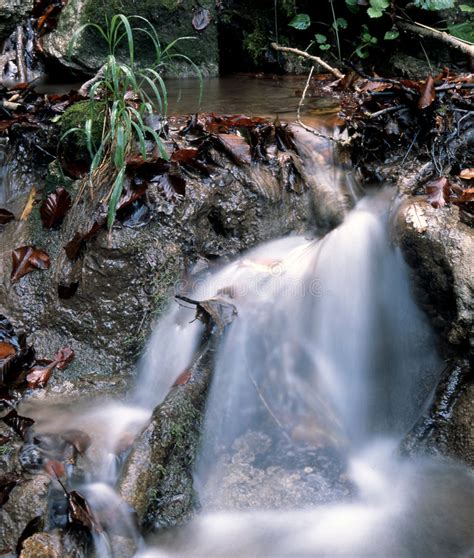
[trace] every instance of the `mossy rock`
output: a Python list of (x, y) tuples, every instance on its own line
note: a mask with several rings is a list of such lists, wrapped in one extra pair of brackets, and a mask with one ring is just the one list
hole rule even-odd
[(90, 163), (90, 156), (84, 131), (87, 120), (91, 120), (92, 143), (96, 146), (100, 145), (102, 136), (104, 112), (106, 107), (106, 103), (102, 101), (96, 101), (92, 102), (87, 100), (76, 103), (69, 107), (62, 116), (60, 122), (60, 149), (61, 157), (67, 159), (71, 164), (76, 162), (87, 167)]
[[(201, 7), (209, 10), (211, 14), (211, 22), (203, 31), (197, 31), (193, 28), (192, 21), (197, 5), (193, 0), (70, 0), (62, 11), (57, 29), (43, 38), (45, 53), (63, 65), (87, 74), (93, 74), (101, 67), (108, 53), (107, 46), (98, 32), (89, 28), (80, 33), (68, 57), (67, 52), (71, 37), (85, 23), (94, 23), (104, 27), (106, 18), (110, 19), (113, 15), (121, 13), (127, 16), (139, 16), (148, 19), (155, 28), (163, 46), (180, 37), (195, 37), (196, 40), (178, 41), (175, 52), (188, 57), (199, 66), (204, 75), (216, 75), (218, 70), (218, 47), (215, 0), (204, 0), (200, 2)], [(153, 48), (150, 48), (150, 42), (145, 33), (135, 33), (137, 60), (145, 64), (151, 63)], [(166, 73), (173, 74), (192, 73), (192, 68), (181, 59), (167, 68)], [(137, 18), (132, 25), (143, 26)]]
[(16, 25), (22, 22), (26, 15), (33, 9), (33, 0), (0, 0), (0, 39), (6, 39), (14, 30)]

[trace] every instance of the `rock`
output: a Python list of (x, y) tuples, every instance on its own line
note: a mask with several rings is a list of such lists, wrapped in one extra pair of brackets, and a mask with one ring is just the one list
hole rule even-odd
[[(125, 0), (120, 3), (120, 7), (116, 7), (116, 3), (110, 2), (98, 4), (95, 0), (69, 0), (62, 11), (57, 28), (43, 39), (44, 52), (63, 66), (88, 74), (94, 74), (102, 65), (108, 53), (107, 47), (97, 32), (88, 29), (80, 33), (77, 41), (72, 49), (70, 59), (67, 51), (72, 36), (84, 23), (92, 22), (105, 27), (105, 17), (110, 18), (119, 12), (127, 16), (137, 15), (148, 19), (154, 26), (163, 45), (181, 37), (198, 37), (198, 40), (179, 41), (175, 51), (189, 57), (200, 69), (204, 75), (216, 75), (218, 71), (218, 55), (217, 28), (215, 18), (215, 0), (202, 0), (200, 6), (209, 10), (212, 16), (211, 23), (202, 31), (195, 31), (192, 24), (193, 17), (196, 7), (192, 0), (142, 0), (139, 4), (134, 0)], [(144, 42), (145, 34), (136, 33), (137, 49), (137, 57), (144, 62), (151, 62), (150, 54), (154, 49)], [(167, 73), (174, 75), (194, 75), (194, 71), (185, 61), (171, 60)], [(140, 25), (139, 20), (134, 20), (133, 25)]]
[(65, 555), (62, 552), (62, 546), (60, 538), (58, 535), (51, 533), (37, 533), (24, 541), (21, 553), (20, 554), (20, 558), (61, 558)]
[(474, 383), (469, 363), (473, 348), (472, 321), (474, 314), (474, 230), (459, 220), (459, 208), (453, 205), (435, 209), (421, 196), (407, 198), (402, 204), (396, 218), (396, 238), (408, 264), (413, 270), (413, 278), (417, 296), (439, 334), (441, 353), (451, 361), (442, 377), (432, 404), (402, 444), (402, 449), (409, 453), (423, 452), (438, 453), (455, 457), (474, 465)]
[(174, 387), (165, 400), (155, 411), (149, 425), (135, 444), (125, 464), (118, 486), (119, 495), (135, 510), (139, 526), (146, 529), (172, 525), (182, 522), (189, 516), (193, 508), (195, 501), (191, 468), (199, 439), (201, 418), (214, 357), (214, 346), (212, 338), (200, 351), (191, 369), (191, 378), (186, 384)]
[[(308, 229), (311, 218), (308, 200), (313, 194), (311, 189), (303, 193), (293, 192), (283, 182), (278, 165), (253, 164), (240, 167), (231, 162), (227, 155), (211, 152), (218, 162), (209, 178), (186, 176), (186, 196), (173, 203), (164, 199), (156, 183), (147, 192), (149, 211), (148, 222), (139, 227), (116, 225), (110, 233), (104, 230), (88, 243), (83, 255), (73, 264), (65, 255), (63, 247), (76, 232), (78, 225), (89, 217), (87, 207), (79, 204), (76, 213), (68, 215), (59, 230), (44, 230), (36, 205), (26, 221), (14, 221), (2, 227), (0, 234), (3, 249), (0, 259), (0, 312), (9, 317), (15, 326), (29, 333), (39, 358), (48, 358), (63, 346), (72, 346), (77, 357), (66, 370), (54, 372), (47, 389), (49, 394), (76, 397), (80, 392), (103, 390), (107, 381), (107, 393), (123, 392), (129, 375), (149, 333), (151, 325), (167, 304), (178, 280), (198, 260), (209, 266), (211, 259), (234, 256), (266, 240), (292, 233), (302, 233)], [(3, 206), (20, 216), (28, 196), (32, 179), (40, 192), (43, 183), (47, 189), (60, 184), (60, 175), (50, 167), (46, 180), (38, 173), (30, 174), (31, 163), (15, 171), (13, 186), (6, 179), (5, 190), (12, 193)], [(49, 270), (24, 276), (16, 285), (10, 283), (11, 251), (21, 245), (36, 245), (50, 254), (52, 265)], [(73, 285), (77, 291), (69, 299), (59, 294)], [(69, 180), (66, 186), (73, 197), (78, 186)], [(41, 390), (34, 393), (35, 398), (45, 392)]]
[(32, 10), (34, 4), (33, 0), (0, 0), (0, 40), (7, 38), (14, 30), (16, 25), (22, 22), (23, 18)]
[(459, 220), (459, 209), (453, 205), (436, 209), (426, 202), (423, 197), (411, 197), (404, 201), (397, 214), (396, 238), (408, 264), (412, 269), (418, 297), (423, 307), (427, 312), (435, 328), (453, 346), (458, 346), (472, 342), (471, 329), (474, 310), (474, 230)]
[(35, 518), (45, 516), (47, 509), (47, 496), (48, 490), (51, 480), (48, 476), (42, 475), (36, 475), (29, 479), (26, 478), (19, 483), (10, 493), (8, 502), (0, 509), (0, 548), (11, 549), (15, 549), (18, 539), (28, 524)]

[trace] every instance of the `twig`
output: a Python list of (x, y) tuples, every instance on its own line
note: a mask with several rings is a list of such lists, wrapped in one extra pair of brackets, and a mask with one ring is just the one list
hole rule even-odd
[(402, 30), (417, 34), (427, 38), (435, 39), (445, 43), (446, 44), (463, 52), (472, 58), (474, 57), (474, 46), (455, 37), (447, 33), (430, 27), (417, 22), (411, 23), (406, 22), (398, 16), (395, 23)]
[(319, 57), (311, 55), (308, 53), (295, 48), (287, 47), (282, 46), (276, 43), (271, 43), (272, 48), (277, 51), (283, 52), (287, 52), (313, 61), (317, 63), (327, 70), (339, 79), (342, 79), (344, 76), (338, 69), (331, 66)]
[(318, 137), (337, 143), (344, 145), (344, 142), (331, 136), (326, 135), (319, 132), (312, 127), (306, 125), (301, 119), (301, 109), (304, 103), (304, 101), (314, 70), (314, 65), (313, 65), (308, 75), (308, 77), (301, 97), (297, 109), (297, 121), (300, 126), (307, 131)]
[(395, 106), (382, 109), (376, 112), (367, 114), (368, 118), (372, 119), (387, 113), (394, 112), (395, 112), (405, 107), (402, 105), (397, 105)]
[(18, 25), (16, 31), (16, 42), (17, 60), (18, 74), (18, 78), (20, 82), (27, 82), (27, 72), (25, 64), (24, 47), (24, 33), (22, 25)]

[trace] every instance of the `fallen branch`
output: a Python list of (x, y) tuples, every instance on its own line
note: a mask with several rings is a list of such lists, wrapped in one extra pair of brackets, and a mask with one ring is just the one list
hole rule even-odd
[(446, 44), (463, 52), (472, 58), (474, 58), (474, 46), (455, 37), (445, 32), (437, 30), (417, 22), (409, 23), (401, 19), (397, 18), (396, 25), (402, 30), (423, 36), (424, 37), (438, 40)]
[(345, 76), (336, 68), (331, 67), (330, 65), (320, 58), (316, 56), (311, 55), (308, 53), (295, 48), (287, 47), (282, 46), (276, 43), (272, 43), (271, 45), (273, 49), (282, 52), (287, 52), (313, 61), (320, 65), (331, 73), (340, 80)]
[(27, 81), (27, 71), (25, 61), (24, 43), (25, 39), (23, 27), (19, 25), (16, 30), (16, 46), (17, 58), (18, 76), (18, 80), (23, 83)]
[(308, 77), (301, 97), (297, 109), (297, 121), (300, 126), (307, 131), (318, 137), (337, 143), (344, 144), (344, 142), (334, 137), (323, 134), (312, 127), (308, 126), (302, 121), (301, 116), (301, 109), (304, 103), (306, 95), (314, 70), (314, 65), (313, 65), (308, 75)]

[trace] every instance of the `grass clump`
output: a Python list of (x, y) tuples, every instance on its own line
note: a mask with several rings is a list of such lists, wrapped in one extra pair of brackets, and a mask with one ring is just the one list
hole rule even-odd
[[(154, 26), (144, 17), (119, 14), (107, 20), (104, 27), (94, 23), (88, 23), (82, 26), (74, 33), (69, 46), (70, 50), (83, 31), (88, 28), (97, 32), (106, 43), (108, 54), (101, 69), (91, 84), (89, 92), (89, 113), (80, 108), (81, 116), (86, 115), (83, 125), (69, 127), (62, 137), (62, 142), (72, 135), (82, 134), (91, 160), (89, 178), (91, 192), (100, 188), (102, 183), (111, 184), (101, 201), (107, 204), (107, 225), (110, 229), (114, 222), (117, 205), (123, 190), (128, 155), (137, 147), (144, 160), (156, 146), (162, 158), (169, 159), (163, 141), (168, 103), (167, 88), (161, 76), (162, 70), (173, 60), (180, 59), (190, 64), (203, 81), (197, 67), (187, 56), (173, 51), (179, 41), (194, 39), (191, 37), (179, 37), (163, 48)], [(135, 51), (135, 37), (138, 33), (145, 34), (153, 53), (153, 64), (145, 67), (137, 63)], [(157, 113), (162, 116), (161, 120), (150, 123), (151, 116)]]

